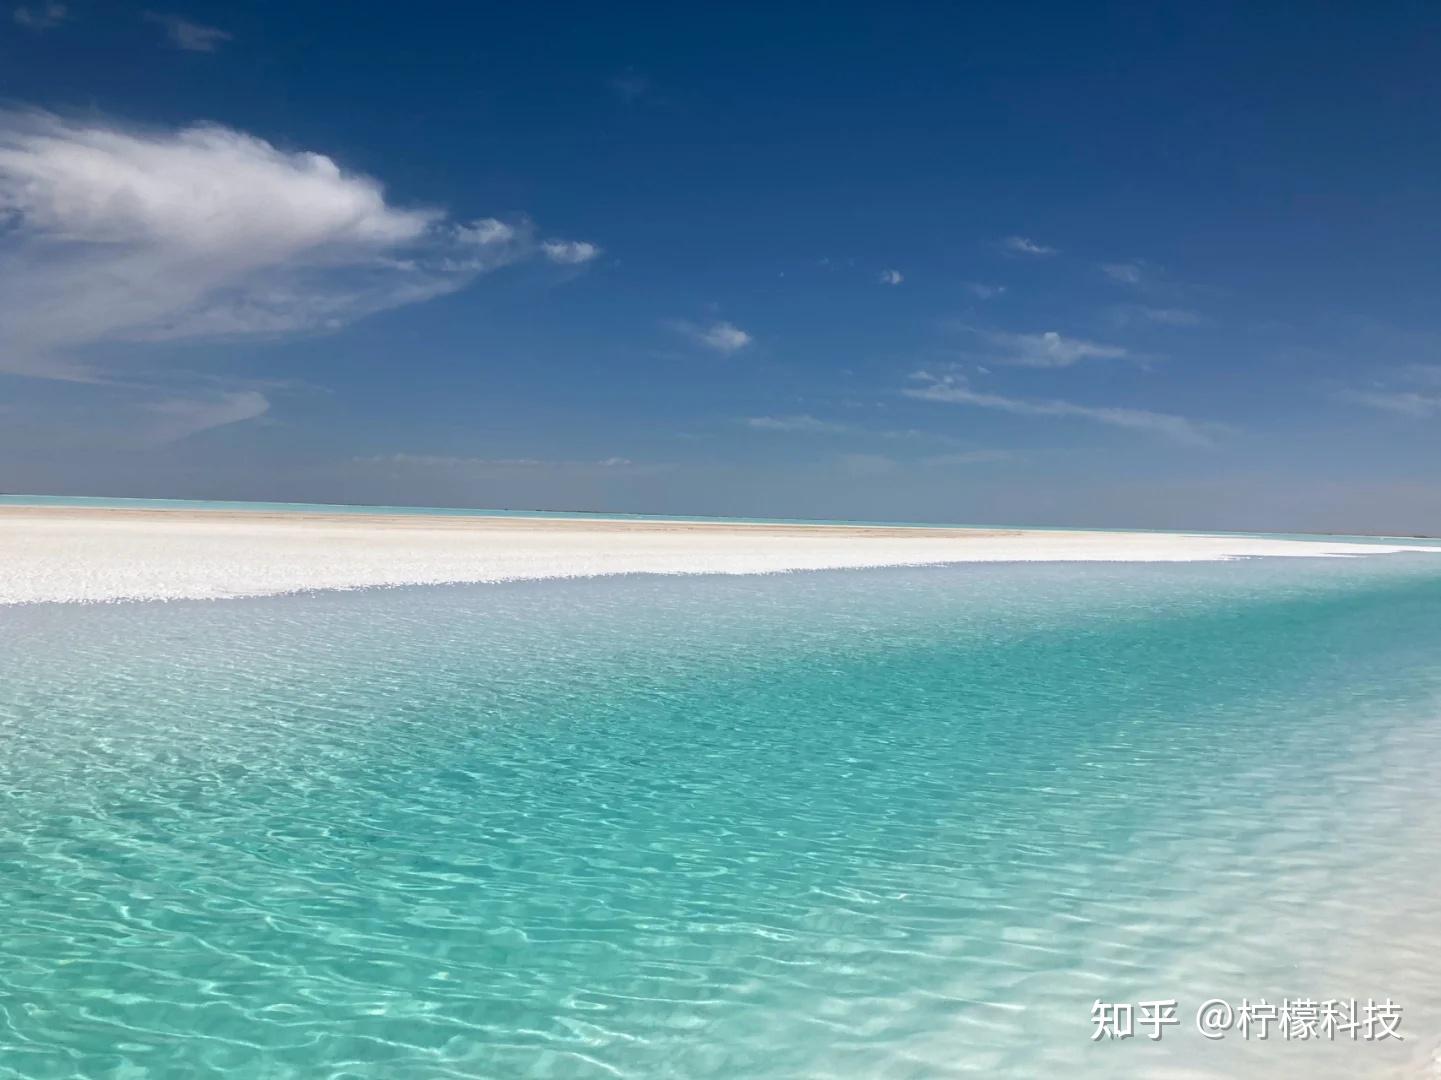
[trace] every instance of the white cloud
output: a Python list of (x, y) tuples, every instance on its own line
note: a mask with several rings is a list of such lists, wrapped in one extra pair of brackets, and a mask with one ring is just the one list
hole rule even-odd
[(588, 242), (559, 240), (545, 240), (541, 245), (541, 249), (546, 258), (555, 263), (565, 265), (578, 265), (588, 262), (601, 255), (601, 249), (596, 245)]
[(1423, 418), (1441, 414), (1441, 395), (1405, 390), (1371, 390), (1367, 391), (1347, 391), (1342, 393), (1343, 399), (1377, 409), (1412, 417)]
[(620, 99), (628, 103), (633, 103), (648, 95), (652, 88), (652, 84), (649, 78), (633, 69), (628, 69), (608, 80), (608, 86)]
[(1100, 268), (1106, 276), (1119, 283), (1131, 285), (1138, 285), (1143, 281), (1145, 274), (1143, 264), (1136, 262), (1100, 263)]
[(270, 403), (266, 397), (253, 389), (225, 393), (209, 399), (172, 399), (150, 404), (146, 408), (155, 418), (149, 435), (153, 444), (171, 443), (202, 431), (259, 417), (269, 411)]
[(704, 326), (684, 321), (676, 321), (671, 324), (676, 331), (685, 335), (697, 343), (714, 351), (726, 354), (732, 354), (750, 345), (754, 341), (750, 334), (729, 322), (720, 321)]
[(1197, 326), (1206, 321), (1198, 313), (1186, 309), (1158, 307), (1143, 305), (1124, 305), (1114, 309), (1113, 314), (1117, 322), (1123, 325), (1139, 322), (1148, 322), (1160, 325), (1179, 327)]
[(513, 225), (494, 218), (481, 218), (466, 224), (459, 224), (454, 227), (454, 235), (460, 243), (480, 247), (514, 243), (520, 236), (521, 230)]
[(997, 362), (1017, 366), (1051, 368), (1066, 367), (1087, 359), (1117, 359), (1127, 356), (1127, 350), (1122, 347), (1096, 343), (1076, 338), (1069, 338), (1053, 331), (1024, 334), (977, 331), (987, 341), (1001, 351), (988, 358)]
[(786, 432), (797, 432), (821, 434), (846, 432), (852, 429), (848, 425), (822, 420), (810, 415), (800, 415), (751, 417), (744, 422), (753, 429)]
[(79, 351), (101, 344), (329, 330), (371, 313), (452, 292), (483, 272), (534, 254), (530, 229), (489, 219), (458, 226), (434, 209), (399, 207), (388, 202), (377, 180), (344, 170), (323, 154), (284, 151), (263, 140), (213, 124), (150, 132), (94, 121), (70, 121), (49, 114), (0, 112), (0, 274), (8, 283), (0, 302), (0, 370), (61, 378), (95, 378)]
[(1186, 445), (1210, 445), (1217, 426), (1174, 415), (1124, 407), (1090, 406), (1062, 400), (1020, 399), (973, 390), (962, 376), (951, 374), (938, 375), (922, 371), (913, 374), (911, 378), (919, 384), (904, 389), (902, 393), (914, 398), (939, 402), (970, 405), (1019, 415), (1073, 417), (1117, 427), (1154, 433)]
[(1001, 241), (1001, 246), (1006, 250), (1013, 253), (1030, 256), (1050, 256), (1058, 254), (1058, 249), (1041, 244), (1031, 239), (1020, 236), (1008, 236)]
[(1441, 386), (1441, 364), (1432, 364), (1414, 363), (1405, 366), (1402, 370), (1402, 374), (1408, 381), (1428, 385)]
[(214, 52), (220, 44), (233, 39), (233, 35), (225, 30), (196, 23), (177, 15), (152, 12), (144, 12), (143, 19), (163, 27), (172, 46), (183, 50), (198, 52)]
[(899, 464), (893, 459), (884, 455), (865, 453), (848, 453), (840, 456), (840, 462), (847, 472), (859, 477), (871, 477), (882, 476), (895, 472)]
[(615, 456), (597, 460), (566, 460), (523, 458), (487, 458), (420, 454), (400, 452), (391, 454), (352, 458), (358, 464), (393, 466), (421, 469), (491, 472), (542, 471), (578, 472), (629, 471), (647, 472), (663, 470), (669, 466), (639, 463), (623, 457)]
[(996, 449), (984, 449), (930, 456), (924, 459), (924, 464), (940, 467), (973, 465), (1011, 460), (1014, 455), (1008, 451)]
[(979, 299), (991, 299), (999, 297), (1007, 291), (1005, 286), (991, 285), (978, 282), (969, 282), (964, 287), (967, 291)]
[(1340, 399), (1371, 408), (1414, 418), (1441, 416), (1441, 392), (1433, 392), (1431, 388), (1441, 388), (1441, 364), (1410, 363), (1390, 370), (1384, 378), (1363, 389), (1343, 388), (1334, 395)]
[(15, 6), (12, 13), (14, 22), (19, 25), (31, 30), (40, 31), (51, 29), (68, 19), (68, 8), (66, 4), (50, 0), (50, 2)]
[(882, 271), (879, 277), (880, 283), (893, 286), (901, 284), (904, 280), (904, 276), (899, 270), (893, 269), (887, 269)]

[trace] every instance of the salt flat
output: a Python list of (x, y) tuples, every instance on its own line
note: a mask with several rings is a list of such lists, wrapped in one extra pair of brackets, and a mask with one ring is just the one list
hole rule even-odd
[(531, 518), (15, 506), (0, 508), (0, 604), (228, 598), (328, 589), (636, 574), (737, 574), (967, 562), (1050, 561), (1206, 561), (1258, 556), (1332, 557), (1440, 550), (1435, 544), (1135, 532), (972, 529)]

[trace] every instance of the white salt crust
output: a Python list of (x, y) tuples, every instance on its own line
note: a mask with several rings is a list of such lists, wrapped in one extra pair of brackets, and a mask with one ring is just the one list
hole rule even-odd
[(843, 526), (783, 526), (547, 519), (457, 518), (247, 512), (13, 507), (0, 509), (0, 603), (213, 599), (365, 587), (583, 577), (632, 573), (677, 574), (752, 574), (788, 571), (997, 561), (1180, 562), (1255, 557), (1339, 557), (1419, 551), (1441, 552), (1441, 546), (1398, 542), (1362, 543), (1324, 538), (1291, 539), (1124, 532), (870, 528)]

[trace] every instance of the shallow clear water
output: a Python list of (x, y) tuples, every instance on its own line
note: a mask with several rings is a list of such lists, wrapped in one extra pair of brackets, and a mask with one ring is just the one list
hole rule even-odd
[[(374, 591), (234, 601), (0, 608), (0, 1077), (869, 1077), (1201, 1074), (1352, 1076), (1423, 1066), (1441, 1033), (1441, 810), (1434, 795), (1441, 736), (1441, 562), (1417, 556), (1167, 565), (999, 565), (734, 578), (631, 578)], [(1207, 997), (1389, 997), (1404, 1005), (1406, 1043), (1339, 1045), (1208, 1043), (1183, 1024), (1159, 1042), (1091, 1043), (1091, 1002), (1178, 997), (1183, 1018)]]

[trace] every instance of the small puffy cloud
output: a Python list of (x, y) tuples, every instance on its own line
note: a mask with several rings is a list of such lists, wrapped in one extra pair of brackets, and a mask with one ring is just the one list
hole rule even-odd
[(732, 354), (750, 345), (754, 339), (749, 333), (726, 321), (720, 321), (707, 325), (700, 325), (684, 321), (676, 321), (671, 324), (672, 328), (704, 347), (723, 354)]
[(54, 28), (68, 19), (68, 8), (67, 4), (51, 1), (16, 6), (13, 10), (12, 16), (15, 23), (32, 31), (42, 31)]
[(234, 35), (224, 30), (193, 22), (177, 15), (152, 12), (145, 12), (142, 18), (163, 28), (170, 43), (175, 47), (186, 51), (201, 52), (214, 52), (222, 42), (231, 41)]
[(884, 269), (879, 277), (880, 283), (892, 286), (900, 285), (904, 280), (904, 276), (899, 270), (893, 269)]
[(580, 265), (593, 260), (601, 254), (601, 249), (595, 244), (583, 241), (570, 241), (553, 239), (544, 241), (541, 245), (542, 254), (552, 262), (563, 265)]
[(0, 112), (0, 275), (8, 284), (0, 294), (0, 371), (63, 378), (94, 378), (79, 353), (95, 345), (142, 341), (208, 339), (330, 330), (375, 312), (425, 300), (462, 287), (478, 274), (538, 254), (530, 229), (487, 218), (467, 224), (452, 223), (440, 210), (392, 204), (377, 180), (345, 169), (319, 153), (281, 150), (267, 141), (215, 124), (149, 131), (95, 120), (73, 121), (45, 113)]
[(1058, 249), (1037, 242), (1026, 237), (1013, 235), (1005, 238), (1000, 242), (1003, 249), (1014, 254), (1039, 257), (1052, 256), (1058, 254)]
[(1043, 417), (1072, 417), (1111, 426), (1152, 433), (1184, 445), (1207, 446), (1213, 443), (1213, 434), (1220, 426), (1176, 415), (1126, 407), (1086, 405), (1063, 400), (1017, 398), (974, 390), (962, 375), (918, 371), (911, 376), (913, 384), (902, 391), (906, 396), (929, 401), (966, 405), (1019, 415)]

